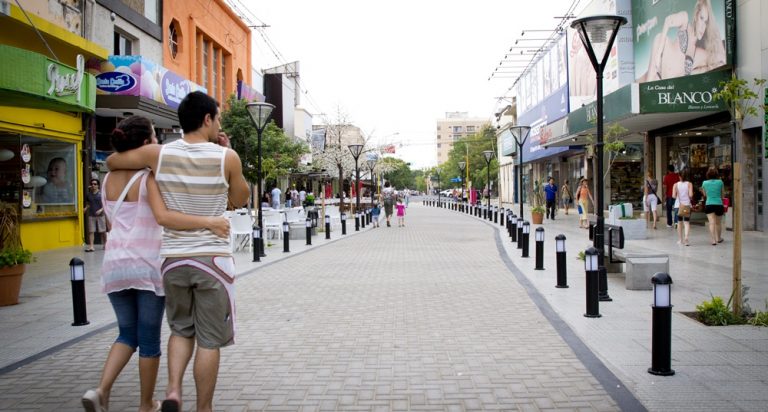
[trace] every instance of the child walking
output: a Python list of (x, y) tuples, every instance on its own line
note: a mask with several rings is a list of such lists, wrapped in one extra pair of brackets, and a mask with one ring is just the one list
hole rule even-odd
[(405, 206), (402, 201), (402, 199), (398, 199), (397, 201), (396, 208), (396, 214), (398, 222), (398, 226), (400, 227), (404, 227), (405, 226), (404, 221), (405, 210)]
[(376, 203), (371, 210), (372, 219), (373, 227), (375, 228), (379, 227), (379, 222), (380, 214), (381, 210), (378, 204)]

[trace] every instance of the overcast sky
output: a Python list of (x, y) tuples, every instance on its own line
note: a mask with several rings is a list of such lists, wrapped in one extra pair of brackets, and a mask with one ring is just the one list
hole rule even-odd
[[(301, 105), (314, 114), (324, 113), (333, 121), (337, 107), (347, 114), (348, 119), (377, 141), (397, 144), (397, 156), (411, 163), (415, 169), (436, 165), (435, 122), (451, 111), (468, 112), (470, 116), (490, 119), (501, 104), (496, 97), (511, 95), (506, 91), (515, 79), (505, 78), (488, 81), (489, 76), (524, 30), (553, 30), (573, 4), (579, 9), (588, 1), (570, 0), (401, 0), (377, 1), (345, 0), (284, 0), (272, 1), (232, 0), (246, 6), (254, 16), (270, 27), (263, 29), (280, 55), (280, 61), (258, 33), (254, 32), (253, 67), (267, 68), (298, 60), (304, 89)], [(529, 32), (523, 38), (539, 38), (550, 34), (543, 32)], [(536, 46), (542, 42), (529, 41), (521, 44)], [(319, 116), (315, 116), (315, 123), (323, 123)]]

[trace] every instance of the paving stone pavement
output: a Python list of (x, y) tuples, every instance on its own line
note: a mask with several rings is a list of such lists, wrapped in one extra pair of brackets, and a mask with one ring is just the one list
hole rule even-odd
[[(352, 410), (367, 411), (390, 410), (617, 410), (621, 407), (547, 320), (500, 257), (494, 229), (470, 219), (458, 219), (446, 225), (444, 213), (411, 206), (406, 227), (372, 229), (280, 261), (253, 268), (237, 276), (237, 344), (223, 350), (215, 403), (216, 410)], [(0, 410), (79, 410), (79, 395), (95, 384), (115, 331), (105, 330), (0, 376)], [(110, 410), (136, 409), (138, 374), (135, 363), (129, 364), (113, 389)], [(185, 381), (185, 410), (193, 406), (193, 380), (189, 369)], [(161, 396), (166, 376), (164, 360), (156, 393)]]

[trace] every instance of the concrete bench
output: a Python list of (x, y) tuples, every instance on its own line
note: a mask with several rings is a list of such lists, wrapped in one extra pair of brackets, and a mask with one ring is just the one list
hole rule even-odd
[(625, 248), (613, 250), (613, 256), (616, 260), (624, 262), (625, 286), (626, 290), (652, 290), (651, 278), (655, 273), (660, 272), (669, 273), (669, 255), (665, 253), (648, 250), (634, 250)]

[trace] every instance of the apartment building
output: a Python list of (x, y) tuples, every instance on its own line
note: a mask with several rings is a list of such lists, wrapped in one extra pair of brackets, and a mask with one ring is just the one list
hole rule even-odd
[(438, 164), (442, 164), (448, 159), (448, 155), (453, 146), (454, 142), (467, 136), (471, 136), (481, 131), (484, 127), (490, 123), (487, 118), (482, 118), (470, 117), (467, 112), (447, 112), (445, 118), (437, 121), (436, 130), (436, 149)]

